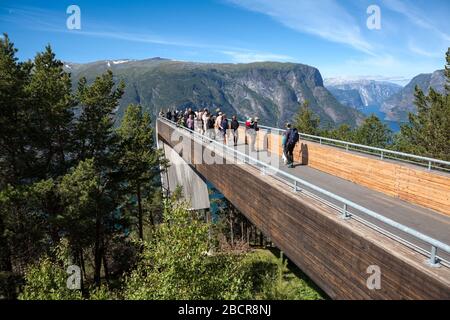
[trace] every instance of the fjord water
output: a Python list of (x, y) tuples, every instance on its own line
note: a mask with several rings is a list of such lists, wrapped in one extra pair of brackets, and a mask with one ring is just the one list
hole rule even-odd
[(360, 110), (363, 113), (367, 116), (373, 114), (375, 115), (384, 123), (395, 133), (400, 131), (400, 127), (402, 123), (395, 121), (385, 120), (385, 118), (386, 114), (384, 112), (380, 111), (380, 106), (376, 105), (370, 105), (366, 107), (365, 107)]

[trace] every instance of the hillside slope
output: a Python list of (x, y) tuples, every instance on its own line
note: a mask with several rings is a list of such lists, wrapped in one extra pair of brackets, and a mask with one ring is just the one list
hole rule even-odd
[(237, 114), (239, 118), (259, 116), (262, 123), (275, 126), (281, 126), (296, 114), (301, 102), (308, 100), (313, 111), (319, 115), (324, 125), (348, 123), (352, 126), (359, 124), (363, 117), (358, 111), (340, 104), (324, 86), (321, 74), (316, 68), (301, 64), (268, 62), (244, 64), (208, 64), (173, 61), (159, 58), (137, 61), (130, 60), (112, 61), (102, 61), (85, 64), (76, 64), (66, 63), (66, 70), (72, 73), (75, 87), (80, 76), (85, 76), (90, 83), (98, 75), (109, 69), (113, 71), (116, 78), (125, 81), (126, 91), (118, 111), (118, 117), (122, 116), (125, 107), (130, 103), (140, 103), (155, 116), (161, 110), (190, 107), (206, 107), (213, 109), (219, 107), (228, 114)]
[(386, 120), (407, 121), (409, 113), (416, 113), (417, 109), (414, 103), (414, 94), (416, 85), (420, 87), (427, 95), (431, 86), (438, 92), (443, 93), (444, 91), (445, 81), (444, 70), (439, 70), (429, 74), (421, 74), (412, 79), (410, 83), (404, 87), (401, 91), (387, 99), (383, 104), (381, 110), (386, 113)]

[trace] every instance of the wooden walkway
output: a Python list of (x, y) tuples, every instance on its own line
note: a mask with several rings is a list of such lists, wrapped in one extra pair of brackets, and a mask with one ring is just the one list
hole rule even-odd
[[(427, 208), (422, 207), (368, 188), (307, 166), (299, 165), (292, 169), (282, 165), (280, 169), (315, 185), (321, 188), (340, 196), (402, 224), (445, 243), (450, 244), (450, 217), (446, 216)], [(358, 211), (353, 210), (356, 214), (373, 223), (429, 251), (429, 247), (397, 229), (392, 228)], [(335, 204), (340, 205), (334, 200), (322, 195), (319, 196)], [(441, 254), (445, 259), (450, 261), (450, 256), (447, 254)]]

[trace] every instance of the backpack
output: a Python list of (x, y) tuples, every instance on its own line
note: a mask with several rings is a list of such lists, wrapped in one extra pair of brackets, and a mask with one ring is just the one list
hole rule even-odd
[(292, 146), (293, 145), (294, 145), (298, 142), (300, 137), (299, 136), (298, 130), (295, 128), (294, 128), (289, 135), (288, 139), (287, 144)]

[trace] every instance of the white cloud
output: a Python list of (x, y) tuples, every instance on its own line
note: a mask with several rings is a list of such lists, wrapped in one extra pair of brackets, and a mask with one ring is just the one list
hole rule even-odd
[(410, 51), (421, 56), (429, 58), (437, 58), (441, 59), (443, 56), (442, 51), (441, 53), (438, 49), (437, 52), (427, 50), (420, 47), (416, 45), (411, 41), (408, 43), (408, 47)]
[(330, 41), (345, 44), (365, 53), (373, 55), (373, 50), (372, 45), (363, 38), (357, 22), (347, 11), (334, 0), (305, 0), (301, 1), (295, 0), (227, 0), (231, 3), (249, 10), (265, 14), (277, 21), (294, 30), (315, 35)]
[(269, 53), (254, 52), (244, 51), (236, 52), (238, 51), (219, 51), (223, 54), (231, 57), (233, 62), (238, 63), (249, 63), (253, 62), (272, 61), (278, 61), (283, 62), (294, 61), (295, 59), (289, 56)]
[(389, 9), (396, 12), (401, 14), (408, 18), (411, 22), (420, 27), (424, 29), (430, 30), (444, 41), (449, 42), (450, 40), (450, 35), (442, 31), (432, 22), (424, 15), (414, 6), (410, 2), (406, 3), (399, 0), (383, 0), (383, 5)]

